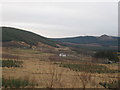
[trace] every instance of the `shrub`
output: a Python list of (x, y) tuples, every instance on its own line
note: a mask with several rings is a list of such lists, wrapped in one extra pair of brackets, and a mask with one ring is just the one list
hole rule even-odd
[(10, 60), (2, 60), (2, 67), (9, 67), (7, 68), (12, 67), (22, 67), (22, 63), (24, 63), (22, 61), (18, 61)]
[(111, 70), (107, 68), (107, 67), (102, 65), (88, 64), (63, 64), (59, 66), (62, 67), (68, 68), (74, 71), (79, 71), (86, 72), (90, 73), (88, 72), (93, 73), (115, 73), (120, 72), (120, 70)]

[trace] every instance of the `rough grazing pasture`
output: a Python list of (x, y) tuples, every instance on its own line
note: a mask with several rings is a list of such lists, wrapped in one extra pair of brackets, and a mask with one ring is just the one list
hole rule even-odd
[[(90, 69), (85, 69), (73, 70), (79, 67), (83, 68), (83, 66), (78, 66), (80, 65), (85, 65), (87, 64), (79, 61), (75, 61), (74, 59), (74, 62), (70, 60), (62, 61), (51, 61), (50, 62), (49, 57), (55, 54), (47, 53), (42, 53), (41, 51), (37, 51), (30, 49), (11, 48), (3, 48), (3, 53), (5, 54), (9, 54), (17, 56), (19, 56), (19, 58), (15, 59), (18, 61), (22, 61), (22, 67), (3, 67), (3, 71), (2, 72), (4, 81), (5, 80), (13, 79), (14, 81), (18, 79), (18, 83), (19, 87), (23, 88), (21, 84), (19, 84), (19, 82), (24, 82), (26, 79), (26, 85), (25, 83), (24, 88), (30, 87), (39, 88), (105, 88), (100, 83), (117, 81), (118, 79), (118, 74), (117, 72), (101, 73), (96, 72), (94, 73), (87, 71), (87, 72), (85, 71)], [(110, 64), (112, 65), (104, 64), (96, 64), (100, 66), (98, 68), (98, 69), (103, 70), (107, 68), (107, 69), (112, 70), (118, 70), (118, 65), (116, 64)], [(96, 68), (95, 64), (92, 64), (93, 65), (92, 69), (94, 69), (94, 65)], [(91, 65), (91, 63), (88, 62), (87, 65)], [(77, 63), (79, 65), (77, 66), (73, 66)], [(5, 58), (8, 59), (8, 58), (9, 57)], [(91, 67), (87, 67), (88, 68), (90, 68)], [(19, 81), (19, 80), (23, 80), (21, 81)], [(72, 67), (70, 66), (73, 65)], [(10, 59), (12, 59), (11, 57)]]

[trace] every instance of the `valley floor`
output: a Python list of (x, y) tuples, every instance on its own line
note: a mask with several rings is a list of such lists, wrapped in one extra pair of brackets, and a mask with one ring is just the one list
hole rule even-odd
[[(93, 73), (81, 71), (73, 70), (72, 69), (61, 66), (59, 65), (64, 64), (85, 64), (82, 62), (77, 62), (79, 61), (74, 62), (70, 61), (50, 61), (49, 58), (52, 54), (53, 55), (55, 54), (47, 53), (43, 53), (39, 51), (32, 50), (28, 50), (17, 48), (3, 48), (3, 54), (6, 55), (6, 59), (5, 57), (1, 60), (5, 61), (9, 59), (9, 60), (13, 60), (22, 61), (22, 66), (20, 67), (3, 67), (2, 70), (2, 74), (3, 78), (7, 80), (12, 79), (28, 80), (30, 82), (35, 84), (33, 85), (29, 85), (24, 88), (104, 88), (100, 83), (108, 82), (110, 83), (114, 81), (117, 81), (119, 77), (118, 76), (119, 73)], [(116, 64), (99, 64), (105, 66), (111, 70), (118, 70), (118, 65)], [(18, 56), (19, 57), (14, 57), (14, 56)], [(9, 55), (13, 55), (13, 57), (11, 56)], [(86, 64), (90, 64), (92, 63), (88, 63)], [(92, 65), (94, 65), (93, 63)], [(8, 87), (9, 89), (9, 86)]]

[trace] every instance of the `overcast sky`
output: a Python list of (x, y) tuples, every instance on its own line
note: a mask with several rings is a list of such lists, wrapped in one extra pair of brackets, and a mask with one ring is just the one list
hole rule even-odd
[(99, 36), (103, 34), (105, 34), (113, 36), (117, 36), (118, 34), (118, 9), (117, 2), (50, 2), (42, 2), (32, 3), (34, 2), (28, 3), (23, 2), (19, 3), (6, 3), (2, 4), (2, 24), (0, 25), (6, 26), (15, 27), (31, 31), (43, 36), (51, 38), (68, 37), (79, 36), (90, 35)]

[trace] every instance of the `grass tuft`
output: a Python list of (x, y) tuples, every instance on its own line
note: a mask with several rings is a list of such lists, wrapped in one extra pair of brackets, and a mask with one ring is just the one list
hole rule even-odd
[(2, 87), (5, 88), (24, 88), (29, 86), (33, 86), (38, 85), (36, 84), (32, 82), (32, 83), (27, 80), (17, 79), (7, 79), (3, 78), (2, 81)]

